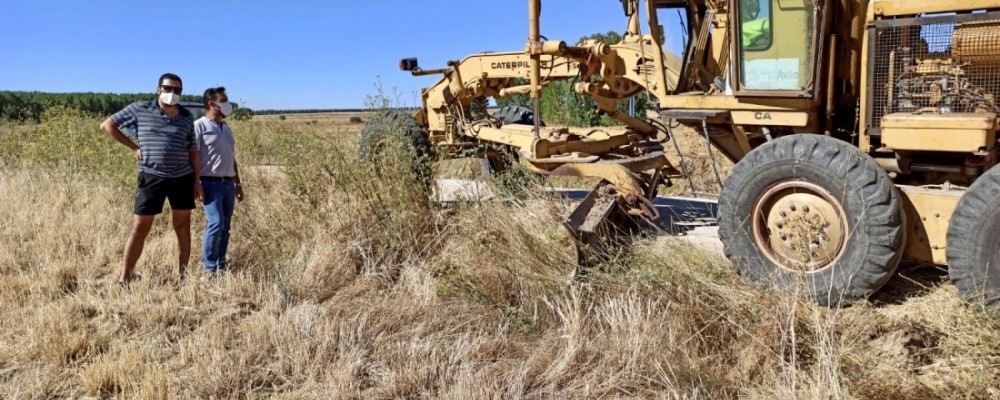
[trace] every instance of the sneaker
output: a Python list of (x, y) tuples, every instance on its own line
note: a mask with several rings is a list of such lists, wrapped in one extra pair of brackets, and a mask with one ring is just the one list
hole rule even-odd
[(205, 283), (209, 282), (213, 280), (217, 277), (217, 273), (213, 272), (205, 271), (205, 273), (201, 274), (198, 279), (199, 282)]

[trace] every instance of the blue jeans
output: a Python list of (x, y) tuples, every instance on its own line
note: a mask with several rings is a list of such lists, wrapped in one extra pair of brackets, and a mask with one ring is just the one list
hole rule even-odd
[(203, 240), (203, 264), (206, 272), (212, 273), (226, 269), (226, 256), (230, 234), (230, 226), (235, 204), (235, 196), (236, 189), (234, 181), (203, 181), (202, 185), (204, 197), (204, 206), (207, 223)]

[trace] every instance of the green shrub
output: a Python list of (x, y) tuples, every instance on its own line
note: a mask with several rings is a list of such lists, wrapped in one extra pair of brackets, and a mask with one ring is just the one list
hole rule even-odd
[(63, 106), (52, 106), (43, 111), (38, 124), (8, 124), (2, 128), (5, 132), (0, 140), (0, 149), (3, 159), (13, 162), (36, 165), (51, 169), (62, 168), (93, 175), (119, 182), (133, 181), (137, 164), (132, 153), (99, 130), (101, 118), (74, 108)]
[(251, 119), (254, 115), (253, 110), (248, 108), (236, 108), (230, 117), (235, 120), (240, 121), (246, 121)]

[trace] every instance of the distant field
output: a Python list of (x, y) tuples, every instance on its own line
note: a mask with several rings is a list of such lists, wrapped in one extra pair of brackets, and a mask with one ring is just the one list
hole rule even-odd
[[(280, 119), (283, 115), (287, 121), (326, 121), (335, 122), (343, 124), (349, 124), (350, 117), (359, 117), (366, 122), (369, 115), (373, 112), (367, 111), (335, 111), (333, 112), (307, 113), (280, 113), (254, 116), (254, 119), (261, 120)], [(491, 113), (498, 109), (489, 109)]]
[(370, 112), (348, 111), (346, 112), (333, 112), (311, 113), (286, 113), (278, 114), (258, 115), (254, 116), (254, 119), (266, 120), (271, 119), (278, 119), (282, 116), (291, 121), (314, 120), (323, 120), (343, 122), (349, 121), (350, 117), (364, 117), (370, 114)]
[[(302, 113), (280, 114), (257, 115), (253, 117), (253, 121), (268, 124), (280, 124), (286, 129), (294, 128), (300, 130), (307, 130), (332, 133), (346, 133), (355, 134), (359, 133), (369, 119), (370, 112), (326, 112), (322, 113)], [(351, 118), (359, 118), (361, 122), (351, 122)]]

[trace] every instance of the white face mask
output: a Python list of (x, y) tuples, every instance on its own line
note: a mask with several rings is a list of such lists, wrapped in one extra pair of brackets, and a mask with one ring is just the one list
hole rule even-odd
[(233, 108), (232, 103), (226, 102), (221, 102), (223, 103), (218, 103), (218, 108), (220, 112), (223, 116), (227, 116), (231, 114), (233, 110)]
[(159, 100), (163, 103), (170, 106), (175, 105), (180, 101), (180, 95), (170, 92), (161, 92), (159, 96)]

